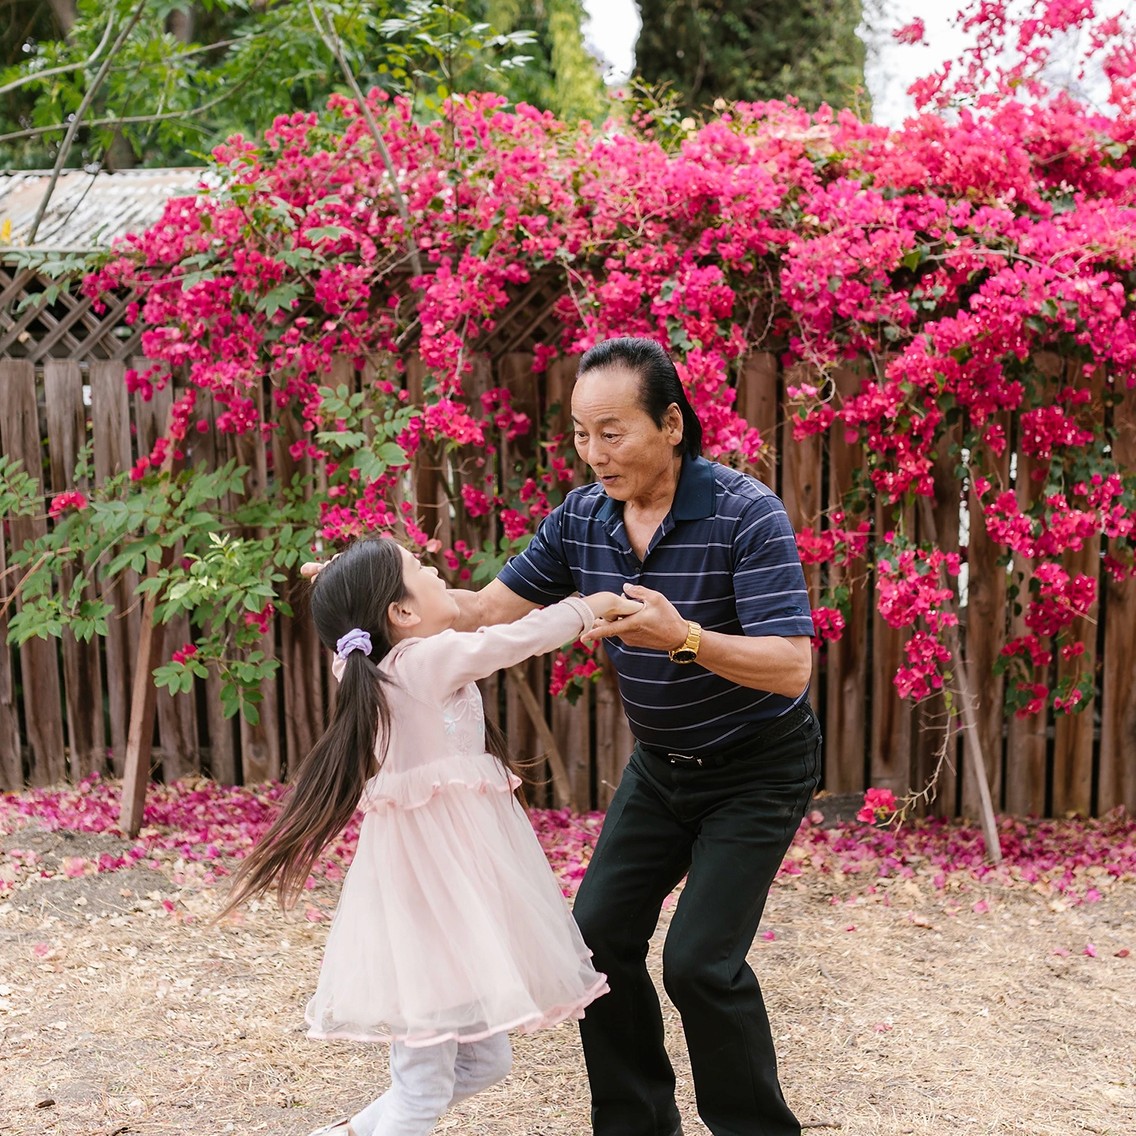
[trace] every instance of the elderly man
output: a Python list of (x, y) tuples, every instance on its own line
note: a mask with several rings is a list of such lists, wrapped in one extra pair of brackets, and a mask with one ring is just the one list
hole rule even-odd
[(795, 538), (782, 504), (768, 488), (746, 474), (701, 458), (702, 429), (666, 352), (650, 339), (615, 339), (600, 343), (582, 356), (572, 396), (575, 447), (596, 476), (593, 484), (574, 490), (542, 523), (531, 544), (480, 592), (464, 594), (466, 626), (508, 621), (577, 591), (615, 590), (643, 603), (639, 611), (589, 633), (604, 642), (636, 743), (613, 800), (573, 910), (599, 970), (608, 975), (612, 993), (590, 1006), (580, 1027), (591, 1088), (594, 1136), (675, 1136), (681, 1132), (659, 1003), (644, 960), (666, 895), (686, 877), (663, 950), (663, 985), (680, 1013), (691, 1063), (699, 1114), (714, 1136), (798, 1136), (801, 1127), (781, 1094), (771, 1033), (758, 981), (746, 961), (774, 877), (819, 781), (821, 738), (807, 698), (813, 625)]

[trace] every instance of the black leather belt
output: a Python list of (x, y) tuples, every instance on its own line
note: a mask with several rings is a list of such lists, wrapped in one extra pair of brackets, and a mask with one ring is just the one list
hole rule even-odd
[(711, 768), (718, 768), (733, 761), (753, 756), (758, 748), (785, 737), (814, 716), (809, 703), (802, 703), (785, 714), (771, 720), (724, 749), (698, 754), (671, 751), (664, 747), (651, 746), (641, 742), (637, 743), (639, 750), (653, 759), (665, 761), (672, 765)]

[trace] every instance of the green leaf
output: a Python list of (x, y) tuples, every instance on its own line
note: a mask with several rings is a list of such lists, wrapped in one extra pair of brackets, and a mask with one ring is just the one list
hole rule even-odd
[(293, 282), (287, 282), (276, 287), (256, 303), (256, 309), (265, 313), (270, 318), (283, 309), (290, 309), (295, 300), (301, 295), (304, 289), (301, 284)]
[(335, 225), (313, 227), (304, 231), (304, 236), (315, 243), (322, 240), (330, 240), (335, 241), (351, 234), (351, 230)]

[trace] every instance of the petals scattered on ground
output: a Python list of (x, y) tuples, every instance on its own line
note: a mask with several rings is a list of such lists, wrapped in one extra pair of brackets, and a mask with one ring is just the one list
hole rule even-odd
[[(940, 891), (964, 893), (981, 885), (1034, 889), (1069, 905), (1097, 902), (1116, 881), (1136, 879), (1136, 821), (1120, 810), (1098, 819), (1024, 820), (1002, 817), (998, 829), (1004, 861), (997, 866), (989, 860), (980, 828), (941, 819), (912, 820), (900, 827), (883, 827), (852, 821), (828, 826), (819, 810), (804, 820), (779, 874), (782, 882), (806, 872), (832, 881), (833, 903), (848, 903), (885, 893), (888, 881), (908, 881)], [(273, 819), (286, 788), (279, 784), (230, 788), (205, 779), (150, 786), (139, 836), (128, 841), (118, 826), (121, 784), (94, 776), (75, 786), (0, 793), (0, 831), (9, 846), (0, 862), (0, 898), (32, 875), (77, 877), (136, 868), (168, 869), (173, 863), (175, 883), (208, 885), (229, 873), (232, 863), (246, 854)], [(534, 828), (566, 895), (573, 895), (584, 873), (603, 820), (602, 812), (575, 813), (565, 809), (534, 809), (530, 813)], [(32, 848), (20, 848), (19, 832), (33, 830), (93, 833), (120, 838), (120, 848), (94, 857), (70, 856), (48, 863)], [(358, 815), (318, 862), (312, 876), (338, 882), (352, 857), (358, 834)], [(985, 894), (967, 903), (978, 914), (988, 908)]]

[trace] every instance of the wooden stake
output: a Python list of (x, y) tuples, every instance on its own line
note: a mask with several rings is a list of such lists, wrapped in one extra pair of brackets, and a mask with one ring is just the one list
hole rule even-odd
[[(123, 772), (123, 787), (119, 827), (129, 836), (136, 837), (141, 827), (150, 772), (157, 689), (153, 680), (153, 672), (160, 660), (164, 635), (162, 627), (155, 625), (154, 615), (157, 604), (157, 591), (149, 591), (144, 599), (132, 689), (130, 716)], [(173, 471), (175, 446), (171, 443), (168, 447), (159, 472), (160, 476), (167, 476)], [(173, 548), (163, 548), (159, 569), (150, 573), (150, 579), (173, 562)]]
[(162, 628), (154, 624), (154, 610), (156, 606), (156, 594), (152, 592), (146, 596), (143, 607), (132, 693), (130, 718), (124, 766), (124, 775), (119, 827), (130, 837), (137, 836), (141, 826), (151, 765), (152, 740), (157, 691), (152, 674), (160, 660), (163, 637)]

